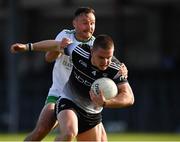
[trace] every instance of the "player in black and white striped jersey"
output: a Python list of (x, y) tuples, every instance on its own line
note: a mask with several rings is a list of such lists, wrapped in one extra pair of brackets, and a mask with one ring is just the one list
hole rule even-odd
[[(96, 38), (92, 49), (89, 48), (88, 45), (75, 45), (73, 44), (64, 49), (64, 54), (71, 56), (73, 64), (73, 69), (69, 79), (65, 86), (64, 91), (61, 97), (58, 101), (56, 108), (57, 118), (60, 123), (61, 121), (60, 133), (56, 140), (71, 140), (77, 136), (77, 140), (87, 140), (100, 141), (101, 132), (98, 124), (102, 122), (101, 110), (102, 112), (103, 107), (114, 108), (114, 107), (118, 108), (130, 106), (134, 103), (134, 96), (131, 88), (126, 78), (121, 78), (118, 72), (120, 67), (117, 62), (112, 60), (113, 55), (114, 51), (114, 45), (113, 41), (110, 36), (105, 35), (101, 35)], [(101, 91), (99, 95), (94, 95), (94, 91), (90, 91), (91, 84), (97, 79), (103, 77), (108, 77), (114, 80), (118, 87), (118, 95), (110, 100), (106, 100)], [(72, 131), (65, 131), (70, 130)]]

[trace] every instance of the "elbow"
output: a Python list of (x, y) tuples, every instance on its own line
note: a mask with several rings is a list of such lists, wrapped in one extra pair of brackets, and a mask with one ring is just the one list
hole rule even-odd
[(53, 52), (47, 52), (45, 55), (45, 61), (50, 63), (56, 60), (58, 57), (58, 56), (62, 55), (57, 51)]
[(123, 106), (125, 107), (129, 107), (134, 105), (134, 99), (129, 100), (125, 101)]
[(127, 98), (125, 102), (124, 100), (125, 103), (124, 106), (130, 106), (134, 105), (135, 101), (133, 94), (131, 95), (129, 95), (131, 96)]
[(130, 106), (134, 105), (135, 100), (133, 91), (132, 90), (131, 88), (127, 93), (127, 97), (128, 95), (127, 100), (127, 105)]
[(134, 97), (130, 99), (129, 102), (129, 106), (130, 106), (134, 105), (135, 99), (134, 101)]
[(47, 56), (45, 56), (45, 61), (49, 63), (53, 62), (55, 60), (53, 60)]
[(129, 101), (129, 106), (130, 106), (134, 105), (135, 101), (133, 93), (132, 96)]

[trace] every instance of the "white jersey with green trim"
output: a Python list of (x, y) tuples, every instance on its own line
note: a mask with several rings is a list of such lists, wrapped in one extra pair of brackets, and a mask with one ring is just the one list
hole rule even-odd
[[(52, 74), (53, 78), (52, 82), (53, 82), (48, 94), (48, 96), (52, 96), (59, 97), (64, 87), (66, 82), (68, 81), (70, 74), (72, 70), (72, 63), (68, 55), (62, 55), (58, 58), (57, 58), (54, 65)], [(56, 36), (55, 40), (60, 41), (64, 38), (68, 38), (74, 43), (80, 44), (84, 43), (89, 45), (92, 46), (95, 39), (95, 37), (93, 36), (87, 41), (78, 41), (75, 36), (75, 30), (72, 30), (64, 29)]]

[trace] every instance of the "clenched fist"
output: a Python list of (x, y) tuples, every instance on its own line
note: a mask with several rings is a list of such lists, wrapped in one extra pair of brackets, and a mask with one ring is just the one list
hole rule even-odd
[(16, 43), (12, 45), (11, 46), (10, 51), (12, 52), (10, 53), (24, 52), (28, 50), (27, 44)]

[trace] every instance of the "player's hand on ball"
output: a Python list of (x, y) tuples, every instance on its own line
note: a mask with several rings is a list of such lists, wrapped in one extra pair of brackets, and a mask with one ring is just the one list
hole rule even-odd
[(106, 99), (105, 98), (103, 94), (103, 91), (101, 90), (99, 90), (99, 94), (97, 96), (92, 89), (89, 91), (90, 97), (91, 99), (96, 106), (101, 106), (102, 107)]
[(27, 48), (26, 44), (17, 43), (10, 46), (12, 47), (10, 49), (11, 53), (23, 52), (27, 50)]

